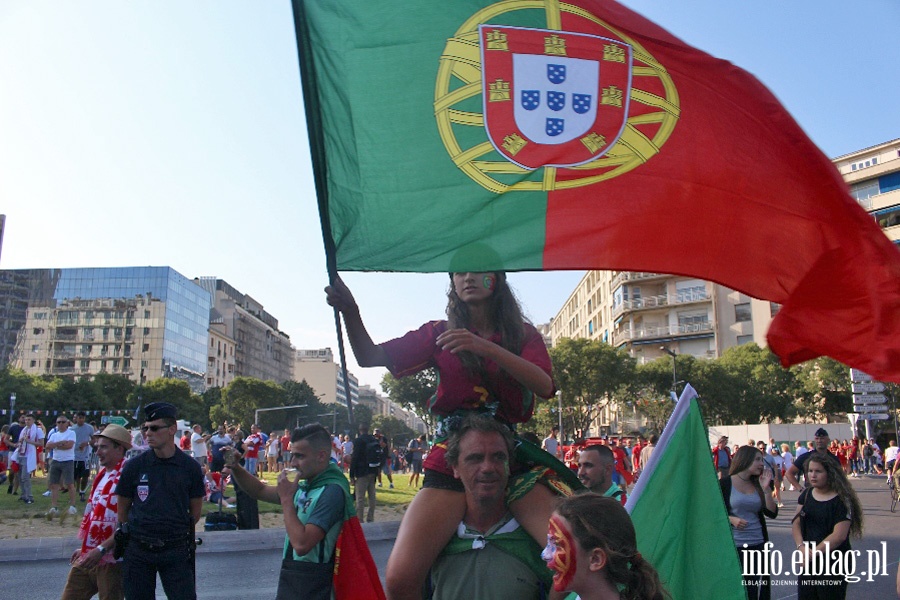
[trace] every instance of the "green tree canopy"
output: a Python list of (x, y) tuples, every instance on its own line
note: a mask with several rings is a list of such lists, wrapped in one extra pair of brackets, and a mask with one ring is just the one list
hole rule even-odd
[(235, 377), (222, 391), (219, 403), (211, 408), (209, 412), (209, 418), (217, 424), (223, 423), (238, 424), (248, 433), (250, 425), (254, 423), (254, 417), (256, 409), (284, 406), (286, 393), (283, 387), (271, 381), (265, 381), (247, 377)]
[(416, 374), (398, 379), (387, 373), (383, 376), (381, 386), (392, 401), (422, 419), (429, 431), (433, 431), (436, 423), (435, 417), (428, 409), (428, 401), (436, 393), (437, 385), (437, 376), (434, 369), (427, 369)]
[[(571, 432), (587, 432), (603, 408), (609, 404), (620, 390), (635, 380), (636, 360), (623, 350), (617, 350), (608, 344), (595, 340), (564, 338), (550, 350), (555, 381), (560, 392), (563, 409), (564, 436), (571, 437)], [(552, 403), (557, 403), (556, 398), (543, 402), (538, 406), (553, 408)]]

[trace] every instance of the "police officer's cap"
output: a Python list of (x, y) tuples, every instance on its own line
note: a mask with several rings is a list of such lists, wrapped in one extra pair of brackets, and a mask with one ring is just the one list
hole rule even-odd
[(815, 437), (830, 437), (827, 431), (823, 428), (819, 428), (815, 433)]
[(144, 409), (145, 417), (145, 421), (152, 421), (165, 418), (175, 419), (177, 414), (177, 408), (172, 404), (164, 402), (155, 402), (147, 405)]

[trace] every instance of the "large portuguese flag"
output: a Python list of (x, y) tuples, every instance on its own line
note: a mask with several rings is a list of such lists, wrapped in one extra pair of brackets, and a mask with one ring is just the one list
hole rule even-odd
[(400, 271), (598, 269), (662, 272), (702, 277), (783, 306), (770, 327), (769, 344), (787, 365), (825, 354), (887, 380), (900, 381), (900, 253), (851, 197), (836, 169), (763, 85), (738, 67), (690, 47), (656, 25), (611, 0), (406, 0), (293, 0), (309, 133), (326, 244), (332, 269)]

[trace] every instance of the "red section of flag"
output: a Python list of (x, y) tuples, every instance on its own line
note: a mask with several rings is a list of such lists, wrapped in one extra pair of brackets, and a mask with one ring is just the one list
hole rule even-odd
[[(646, 50), (644, 65), (656, 62), (667, 72), (676, 91), (666, 90), (661, 78), (641, 74), (641, 49), (637, 49), (629, 119), (642, 112), (649, 117), (635, 124), (632, 143), (654, 140), (654, 97), (676, 99), (677, 123), (654, 155), (654, 145), (625, 145), (626, 135), (609, 152), (610, 157), (622, 153), (647, 156), (646, 162), (610, 178), (608, 165), (591, 170), (559, 170), (557, 179), (564, 182), (607, 173), (606, 178), (593, 184), (555, 190), (549, 194), (544, 269), (591, 268), (663, 272), (701, 277), (783, 305), (768, 331), (769, 345), (786, 366), (826, 354), (883, 380), (900, 382), (900, 253), (854, 200), (833, 164), (809, 139), (772, 94), (749, 73), (687, 45), (639, 15), (613, 2), (578, 0), (579, 5)], [(610, 31), (581, 16), (564, 12), (561, 29), (603, 35)], [(652, 102), (641, 102), (641, 90)]]
[(336, 600), (352, 599), (357, 600), (385, 600), (385, 595), (378, 575), (377, 568), (372, 557), (359, 522), (357, 516), (352, 516), (344, 522), (336, 544), (336, 562), (333, 581), (334, 587), (334, 596)]

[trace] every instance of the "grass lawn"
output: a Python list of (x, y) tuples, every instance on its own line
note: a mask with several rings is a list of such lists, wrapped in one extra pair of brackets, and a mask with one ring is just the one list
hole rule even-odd
[[(35, 504), (26, 505), (18, 501), (19, 495), (6, 494), (8, 482), (3, 483), (0, 487), (0, 521), (8, 519), (17, 519), (45, 513), (50, 508), (50, 498), (41, 496), (47, 489), (47, 478), (42, 475), (33, 476), (31, 480)], [(394, 490), (388, 487), (387, 477), (383, 477), (384, 488), (376, 488), (378, 506), (402, 507), (410, 503), (417, 490), (408, 486), (410, 475), (398, 473), (393, 475), (395, 486)], [(278, 505), (262, 502), (258, 504), (260, 512), (280, 513), (282, 509)], [(264, 473), (264, 480), (271, 485), (275, 485), (277, 473)], [(62, 491), (57, 505), (63, 508), (67, 507), (68, 495)], [(79, 519), (85, 503), (78, 501), (76, 496), (76, 506), (79, 510)]]
[[(384, 507), (406, 507), (411, 501), (418, 489), (409, 486), (410, 475), (401, 473), (393, 473), (394, 484), (395, 488), (390, 490), (387, 478), (383, 476), (383, 487), (376, 487), (376, 496), (378, 505)], [(280, 506), (262, 502), (258, 504), (260, 512), (281, 512)], [(269, 485), (275, 485), (277, 473), (264, 473), (263, 478)], [(420, 485), (423, 476), (420, 476)]]

